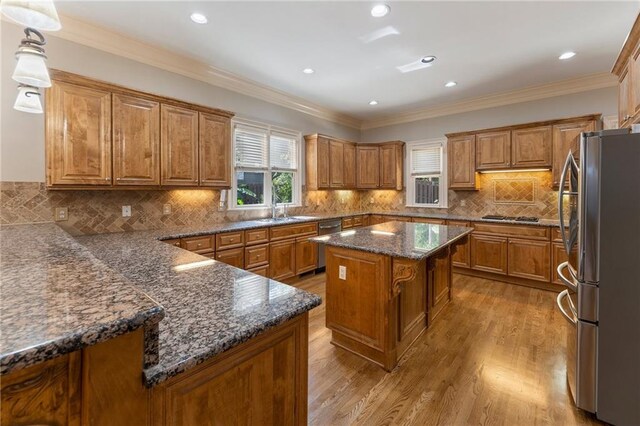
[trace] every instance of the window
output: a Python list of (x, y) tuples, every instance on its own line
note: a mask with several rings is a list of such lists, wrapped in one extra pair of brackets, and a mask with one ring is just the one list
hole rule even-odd
[(300, 134), (295, 132), (276, 128), (272, 126), (245, 121), (234, 121), (233, 130), (233, 139), (235, 156), (231, 208), (261, 208), (270, 207), (272, 203), (294, 205), (299, 204), (301, 195), (301, 184), (298, 169), (300, 149)]
[(446, 141), (441, 140), (431, 141), (413, 142), (407, 144), (407, 186), (407, 194), (406, 205), (417, 207), (447, 208), (447, 201), (446, 163), (445, 159), (446, 151), (445, 147)]

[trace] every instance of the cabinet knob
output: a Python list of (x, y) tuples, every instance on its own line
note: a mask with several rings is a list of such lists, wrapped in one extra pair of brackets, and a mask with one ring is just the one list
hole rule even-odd
[(197, 243), (197, 247), (201, 247), (202, 245), (202, 243)]
[(630, 119), (632, 117), (630, 115), (626, 115), (624, 118), (625, 121)]
[(175, 246), (179, 247), (180, 246), (180, 242), (178, 242), (174, 243)]
[(119, 181), (122, 179), (119, 177), (115, 179), (118, 181)]
[(105, 181), (109, 181), (111, 178), (110, 177), (106, 177), (105, 180)]

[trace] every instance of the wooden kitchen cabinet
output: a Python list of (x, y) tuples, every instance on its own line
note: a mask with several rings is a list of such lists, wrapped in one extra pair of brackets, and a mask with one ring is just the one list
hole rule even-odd
[(330, 182), (329, 186), (332, 188), (344, 188), (344, 147), (342, 142), (333, 140), (329, 140), (329, 160)]
[(507, 259), (508, 253), (508, 241), (506, 237), (482, 235), (471, 234), (470, 237), (471, 261), (471, 268), (482, 271), (490, 272), (503, 275), (506, 275), (508, 271)]
[(81, 185), (110, 186), (112, 182), (111, 135), (111, 92), (89, 86), (82, 86), (53, 79), (51, 88), (47, 89), (46, 115), (47, 186), (72, 186)]
[(119, 186), (160, 185), (160, 103), (142, 98), (118, 94), (113, 94), (113, 159), (114, 185)]
[(245, 231), (232, 231), (221, 233), (216, 235), (216, 246), (218, 250), (222, 250), (240, 247), (244, 246)]
[(247, 246), (258, 244), (261, 244), (269, 242), (269, 228), (259, 228), (257, 229), (251, 229), (245, 231), (245, 242)]
[(315, 270), (317, 268), (318, 254), (318, 250), (317, 243), (309, 240), (309, 237), (304, 237), (296, 239), (295, 256), (296, 256), (295, 269), (296, 267), (295, 274), (299, 275), (303, 273)]
[(199, 182), (200, 186), (227, 188), (231, 188), (231, 122), (230, 118), (201, 112), (199, 115), (199, 137), (198, 141), (199, 149)]
[(190, 109), (162, 104), (161, 109), (161, 139), (162, 175), (161, 184), (175, 186), (197, 186), (198, 182), (198, 112)]
[(449, 247), (428, 258), (428, 271), (429, 275), (428, 286), (428, 295), (427, 299), (429, 303), (427, 307), (428, 321), (430, 325), (442, 309), (451, 299), (451, 283), (452, 285), (450, 248)]
[(448, 162), (449, 188), (455, 190), (476, 190), (476, 170), (475, 166), (476, 156), (476, 152), (475, 135), (466, 135), (464, 136), (448, 138)]
[(550, 278), (551, 271), (550, 267), (551, 259), (551, 243), (547, 241), (539, 241), (510, 238), (508, 242), (508, 274), (512, 276), (548, 282)]
[(596, 122), (593, 120), (568, 123), (553, 125), (553, 157), (552, 184), (553, 188), (558, 188), (560, 184), (560, 177), (566, 159), (569, 152), (572, 152), (576, 160), (579, 161), (579, 146), (580, 136), (582, 132), (590, 132), (596, 130)]
[(330, 169), (329, 140), (326, 136), (315, 134), (305, 136), (305, 157), (306, 185), (308, 190), (328, 189), (330, 185)]
[(511, 131), (499, 131), (499, 132), (481, 133), (476, 135), (476, 170), (494, 170), (511, 168)]
[(244, 249), (242, 247), (221, 251), (217, 251), (215, 256), (216, 260), (217, 260), (235, 267), (242, 269), (244, 268)]
[[(467, 237), (465, 242), (459, 243), (455, 246), (455, 250), (451, 257), (452, 265), (457, 267), (470, 268), (470, 243), (469, 241), (470, 237)], [(471, 226), (470, 222), (464, 221), (458, 221), (448, 220), (446, 224), (450, 226), (470, 227)]]
[(618, 77), (618, 121), (619, 127), (627, 127), (640, 122), (640, 14), (636, 20), (626, 39), (618, 57), (611, 72)]
[(511, 167), (534, 168), (547, 168), (552, 166), (552, 140), (553, 132), (551, 126), (536, 127), (513, 130), (511, 144)]
[(417, 223), (425, 223), (439, 225), (444, 225), (447, 221), (443, 219), (432, 218), (414, 217), (410, 219), (412, 220), (410, 221)]
[(631, 81), (632, 77), (631, 68), (632, 63), (628, 63), (622, 70), (619, 77), (618, 94), (618, 121), (620, 127), (627, 127), (630, 125), (632, 116), (631, 114), (632, 94), (632, 85)]
[(245, 267), (247, 269), (251, 269), (269, 264), (269, 244), (262, 244), (253, 246), (245, 247), (244, 251)]
[(380, 145), (380, 164), (379, 187), (382, 189), (386, 189), (403, 190), (403, 170), (404, 148), (404, 142), (388, 142)]
[(215, 239), (213, 235), (205, 235), (201, 236), (182, 238), (180, 241), (180, 247), (187, 250), (197, 253), (204, 254), (215, 251)]
[(277, 280), (281, 280), (292, 277), (296, 275), (296, 240), (294, 239), (270, 243), (270, 278)]
[(358, 145), (356, 150), (357, 154), (357, 189), (375, 189), (379, 187), (380, 181), (380, 148), (375, 145)]
[(356, 189), (356, 174), (357, 170), (356, 153), (356, 144), (344, 142), (343, 146), (344, 162), (343, 160), (344, 165), (343, 169), (344, 179), (344, 187), (347, 189)]

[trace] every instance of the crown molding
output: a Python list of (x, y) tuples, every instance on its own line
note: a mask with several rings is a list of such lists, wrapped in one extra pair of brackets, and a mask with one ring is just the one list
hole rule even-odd
[(617, 78), (609, 73), (605, 72), (529, 87), (508, 92), (499, 93), (446, 104), (399, 113), (364, 121), (360, 130), (364, 130), (406, 123), (438, 117), (525, 102), (538, 100), (615, 86), (617, 85)]
[(357, 129), (361, 128), (361, 120), (351, 116), (337, 112), (305, 100), (213, 66), (193, 58), (155, 45), (149, 44), (103, 27), (95, 25), (68, 15), (60, 15), (63, 26), (60, 31), (47, 33), (47, 36), (57, 37), (139, 62), (204, 82), (319, 118)]

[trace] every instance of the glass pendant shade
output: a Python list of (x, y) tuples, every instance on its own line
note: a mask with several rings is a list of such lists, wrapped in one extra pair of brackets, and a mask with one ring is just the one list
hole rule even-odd
[(13, 80), (22, 84), (38, 87), (51, 87), (51, 82), (44, 56), (33, 53), (19, 51), (16, 55), (17, 57), (17, 64), (12, 76)]
[(40, 100), (40, 95), (35, 87), (29, 87), (21, 86), (19, 88), (19, 92), (14, 105), (14, 109), (24, 112), (33, 113), (42, 113), (43, 111), (42, 106)]
[(2, 0), (0, 6), (0, 10), (5, 16), (14, 21), (27, 27), (34, 28), (38, 30), (55, 31), (61, 29), (61, 25), (53, 0), (37, 0), (33, 1), (23, 0)]

